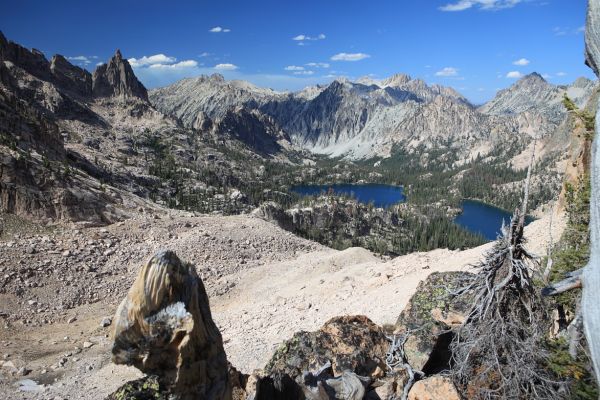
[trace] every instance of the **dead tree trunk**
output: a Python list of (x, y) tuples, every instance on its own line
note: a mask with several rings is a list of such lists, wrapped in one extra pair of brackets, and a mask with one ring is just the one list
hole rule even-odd
[[(585, 268), (582, 279), (583, 288), (582, 295), (582, 311), (584, 330), (588, 343), (597, 380), (600, 369), (600, 297), (597, 292), (600, 287), (600, 144), (599, 140), (600, 132), (600, 111), (596, 115), (595, 135), (592, 147), (591, 182), (590, 220), (591, 250), (589, 262)], [(585, 37), (586, 47), (586, 63), (600, 78), (600, 0), (589, 0), (588, 7), (586, 31)]]

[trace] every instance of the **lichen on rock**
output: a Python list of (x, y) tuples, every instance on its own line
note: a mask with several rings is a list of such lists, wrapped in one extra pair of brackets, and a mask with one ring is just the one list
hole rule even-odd
[(330, 319), (321, 329), (315, 332), (298, 332), (289, 340), (282, 344), (265, 367), (265, 374), (285, 373), (295, 377), (300, 375), (305, 371), (315, 370), (330, 361), (334, 375), (341, 375), (344, 371), (349, 370), (363, 376), (377, 377), (385, 368), (385, 355), (389, 344), (382, 329), (364, 316), (343, 316)]
[[(422, 371), (430, 368), (429, 372), (439, 372), (440, 365), (430, 365), (435, 362), (444, 364), (444, 360), (431, 360), (433, 355), (441, 358), (450, 357), (447, 348), (450, 338), (446, 337), (453, 325), (460, 324), (464, 315), (469, 310), (468, 296), (456, 297), (455, 292), (462, 287), (465, 281), (471, 274), (463, 272), (432, 273), (427, 279), (421, 282), (405, 308), (401, 313), (396, 323), (394, 333), (408, 336), (404, 348), (408, 362), (414, 369)], [(438, 354), (432, 354), (437, 346)], [(430, 360), (432, 361), (429, 366), (427, 365)]]

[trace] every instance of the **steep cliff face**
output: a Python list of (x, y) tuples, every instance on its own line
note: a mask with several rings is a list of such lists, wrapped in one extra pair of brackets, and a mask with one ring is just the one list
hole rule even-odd
[(118, 97), (125, 98), (136, 97), (146, 101), (148, 100), (148, 95), (146, 89), (136, 77), (128, 61), (122, 57), (121, 51), (117, 50), (115, 54), (107, 64), (103, 64), (97, 67), (92, 76), (92, 90), (94, 97)]
[[(242, 107), (238, 107), (229, 111), (221, 118), (216, 120), (211, 126), (211, 130), (215, 136), (222, 137), (225, 135), (230, 138), (236, 139), (243, 143), (256, 152), (263, 155), (274, 155), (280, 152), (290, 144), (289, 139), (272, 119), (256, 110), (248, 110)], [(200, 127), (207, 127), (206, 119), (201, 122), (196, 121)]]

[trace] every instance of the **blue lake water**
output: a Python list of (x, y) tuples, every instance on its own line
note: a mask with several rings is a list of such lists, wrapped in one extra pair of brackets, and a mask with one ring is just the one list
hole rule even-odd
[[(507, 224), (509, 223), (512, 215), (504, 210), (498, 208), (478, 201), (470, 200), (463, 200), (461, 203), (462, 213), (455, 218), (454, 222), (464, 227), (472, 232), (480, 233), (488, 240), (495, 240), (500, 232), (503, 221)], [(526, 217), (526, 225), (534, 219), (531, 217)]]
[[(335, 184), (333, 185), (299, 185), (291, 187), (292, 191), (301, 195), (310, 196), (317, 195), (331, 191), (338, 195), (350, 196), (365, 204), (372, 202), (377, 207), (387, 207), (405, 201), (403, 187), (383, 184)], [(454, 222), (475, 233), (480, 233), (487, 239), (491, 241), (496, 239), (500, 231), (503, 222), (510, 223), (511, 214), (499, 208), (475, 200), (464, 200), (461, 202), (462, 212), (455, 218)], [(525, 223), (530, 223), (534, 218), (528, 217)]]
[(336, 184), (332, 185), (302, 185), (292, 186), (291, 190), (296, 193), (306, 196), (318, 195), (322, 193), (327, 193), (330, 189), (337, 195), (343, 195), (352, 197), (365, 204), (372, 202), (377, 207), (387, 207), (394, 204), (402, 202), (405, 200), (402, 187), (383, 184)]

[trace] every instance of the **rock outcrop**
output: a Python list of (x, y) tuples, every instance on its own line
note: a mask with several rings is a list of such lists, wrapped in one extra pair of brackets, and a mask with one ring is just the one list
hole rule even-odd
[(181, 262), (172, 251), (160, 251), (141, 269), (127, 296), (119, 306), (114, 319), (114, 330), (113, 361), (118, 364), (132, 365), (146, 373), (159, 376), (157, 381), (161, 388), (181, 400), (192, 399), (226, 400), (231, 398), (232, 390), (227, 361), (221, 335), (212, 318), (207, 295), (202, 282), (192, 265)]
[(398, 207), (392, 207), (388, 209), (374, 208), (354, 200), (347, 200), (325, 196), (321, 196), (309, 206), (285, 209), (276, 202), (265, 202), (252, 213), (257, 216), (268, 221), (277, 223), (282, 228), (299, 235), (319, 242), (335, 248), (344, 248), (359, 245), (382, 254), (394, 254), (397, 250), (394, 246), (394, 241), (400, 235), (405, 233), (406, 229), (402, 227), (403, 215)]
[(127, 98), (136, 97), (146, 101), (148, 100), (148, 94), (146, 89), (140, 81), (136, 77), (128, 61), (122, 57), (120, 50), (117, 50), (115, 54), (107, 64), (103, 64), (97, 67), (92, 76), (92, 92), (95, 97), (114, 97)]

